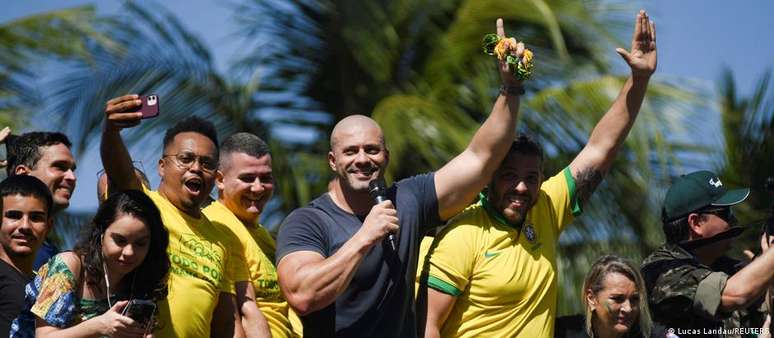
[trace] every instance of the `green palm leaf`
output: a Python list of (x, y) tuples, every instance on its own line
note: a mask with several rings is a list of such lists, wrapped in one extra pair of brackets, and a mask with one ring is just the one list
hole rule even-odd
[(97, 30), (102, 21), (96, 18), (92, 5), (74, 8), (45, 13), (23, 18), (5, 23), (0, 28), (0, 43), (3, 47), (0, 51), (0, 123), (14, 127), (22, 125), (30, 120), (40, 107), (41, 95), (37, 81), (42, 74), (40, 65), (47, 59), (53, 58), (64, 61), (79, 60), (86, 62), (90, 61), (89, 44), (97, 45), (108, 50), (117, 50), (121, 48)]
[[(156, 6), (153, 14), (128, 1), (122, 17), (101, 18), (74, 51), (61, 51), (54, 41), (51, 48), (65, 55), (78, 55), (52, 83), (55, 90), (42, 97), (45, 111), (75, 139), (80, 154), (97, 143), (106, 100), (126, 92), (153, 93), (161, 95), (161, 117), (146, 121), (126, 134), (134, 149), (154, 161), (161, 148), (142, 142), (184, 116), (197, 115), (212, 119), (223, 136), (235, 130), (249, 130), (268, 139), (272, 147), (278, 198), (269, 203), (264, 221), (272, 230), (284, 214), (324, 192), (332, 175), (325, 158), (330, 130), (337, 120), (354, 112), (373, 116), (383, 127), (392, 156), (387, 175), (393, 180), (437, 168), (461, 151), (490, 110), (500, 82), (492, 58), (480, 53), (480, 37), (494, 30), (494, 19), (504, 17), (508, 33), (525, 41), (536, 54), (536, 80), (528, 82), (518, 128), (535, 136), (544, 144), (547, 153), (546, 174), (558, 172), (581, 150), (594, 126), (620, 90), (625, 79), (610, 75), (613, 62), (619, 62), (613, 50), (628, 38), (633, 8), (601, 1), (517, 0), (364, 1), (242, 0), (235, 5), (235, 21), (241, 26), (245, 56), (233, 65), (231, 76), (215, 71), (208, 50), (169, 13)], [(561, 313), (579, 312), (578, 283), (598, 254), (612, 252), (639, 259), (661, 240), (658, 212), (665, 183), (685, 166), (678, 159), (706, 157), (707, 144), (685, 136), (704, 127), (688, 122), (708, 108), (698, 103), (708, 99), (702, 90), (677, 79), (654, 79), (641, 114), (614, 166), (581, 217), (562, 235), (560, 263)], [(748, 131), (749, 139), (732, 140), (736, 145), (759, 141), (761, 151), (771, 151), (771, 100), (759, 99), (751, 111), (764, 111), (748, 119), (728, 121)], [(9, 64), (0, 56), (0, 102), (32, 101), (35, 97), (22, 97), (23, 77), (32, 69), (26, 60)]]
[[(763, 73), (748, 97), (740, 94), (730, 70), (725, 69), (722, 74), (718, 92), (721, 117), (721, 133), (716, 134), (724, 146), (724, 151), (715, 151), (716, 160), (719, 164), (720, 173), (726, 184), (732, 187), (751, 187), (751, 194), (747, 201), (735, 208), (742, 223), (764, 218), (769, 209), (773, 204), (771, 197), (764, 189), (764, 182), (769, 177), (774, 177), (774, 127), (774, 87), (771, 82), (772, 73), (769, 69)], [(746, 243), (758, 243), (758, 231), (748, 231), (745, 238), (750, 241), (739, 241)]]

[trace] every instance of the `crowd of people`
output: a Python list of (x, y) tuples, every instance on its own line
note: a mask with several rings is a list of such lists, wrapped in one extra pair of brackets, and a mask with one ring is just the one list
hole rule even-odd
[[(616, 49), (632, 72), (617, 97), (593, 129), (586, 145), (563, 169), (544, 177), (544, 150), (532, 136), (516, 133), (523, 82), (515, 78), (508, 62), (497, 63), (502, 85), (491, 112), (463, 151), (436, 171), (398, 180), (375, 196), (374, 182), (382, 180), (391, 155), (380, 126), (369, 117), (354, 114), (337, 122), (332, 131), (327, 159), (333, 175), (328, 191), (290, 214), (282, 221), (276, 241), (258, 220), (272, 196), (275, 181), (270, 146), (256, 135), (240, 132), (220, 140), (212, 123), (192, 116), (166, 130), (157, 167), (160, 183), (154, 191), (141, 169), (136, 168), (120, 132), (143, 123), (140, 96), (131, 93), (107, 101), (99, 151), (104, 168), (98, 183), (99, 209), (74, 248), (64, 251), (47, 238), (57, 213), (67, 209), (76, 184), (76, 164), (67, 135), (55, 132), (30, 132), (15, 136), (6, 128), (0, 134), (7, 146), (7, 178), (0, 183), (0, 333), (15, 337), (611, 337), (770, 336), (771, 287), (774, 283), (774, 242), (767, 232), (761, 235), (761, 254), (739, 262), (726, 256), (731, 240), (742, 233), (731, 208), (747, 199), (749, 189), (729, 190), (715, 173), (702, 170), (675, 178), (664, 199), (662, 219), (666, 242), (639, 264), (613, 254), (600, 257), (591, 267), (580, 291), (584, 314), (557, 318), (559, 235), (579, 215), (610, 168), (637, 117), (657, 62), (655, 26), (643, 10), (636, 15), (631, 49)], [(505, 38), (505, 53), (519, 59), (526, 52), (523, 44)], [(497, 35), (505, 37), (502, 20), (497, 20)], [(209, 198), (214, 187), (218, 199)]]

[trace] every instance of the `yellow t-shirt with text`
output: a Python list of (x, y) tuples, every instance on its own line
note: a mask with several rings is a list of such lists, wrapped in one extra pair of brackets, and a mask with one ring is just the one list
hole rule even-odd
[(428, 287), (456, 297), (453, 308), (441, 330), (441, 337), (553, 337), (557, 301), (556, 258), (559, 235), (565, 226), (572, 221), (574, 207), (577, 214), (581, 211), (574, 201), (574, 181), (568, 168), (541, 184), (538, 201), (530, 210), (520, 230), (502, 223), (489, 214), (481, 202), (469, 207), (450, 221), (450, 225), (437, 236), (429, 249)]
[(274, 240), (265, 228), (258, 224), (251, 226), (246, 226), (224, 205), (217, 200), (203, 209), (203, 213), (214, 223), (228, 228), (239, 238), (247, 266), (249, 270), (250, 279), (255, 290), (257, 306), (266, 318), (273, 337), (293, 337), (292, 327), (289, 318), (289, 305), (282, 295), (278, 283), (276, 268), (274, 264), (276, 245)]
[(169, 245), (167, 251), (170, 262), (168, 285), (168, 297), (158, 303), (158, 329), (154, 333), (156, 337), (166, 338), (179, 337), (209, 337), (212, 316), (221, 292), (235, 294), (234, 282), (249, 280), (241, 250), (241, 244), (234, 234), (210, 222), (206, 216), (202, 215), (197, 219), (185, 214), (157, 192), (144, 189), (145, 193), (152, 199), (159, 210), (165, 227), (169, 233)]

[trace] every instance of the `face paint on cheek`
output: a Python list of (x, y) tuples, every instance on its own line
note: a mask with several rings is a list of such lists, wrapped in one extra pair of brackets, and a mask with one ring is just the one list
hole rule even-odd
[(616, 312), (613, 310), (615, 303), (614, 305), (614, 300), (610, 299), (607, 299), (603, 304), (605, 309), (609, 315), (612, 315)]

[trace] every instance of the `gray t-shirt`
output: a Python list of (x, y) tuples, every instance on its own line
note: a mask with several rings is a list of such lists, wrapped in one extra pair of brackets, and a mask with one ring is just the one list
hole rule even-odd
[[(426, 229), (440, 225), (438, 206), (433, 172), (401, 180), (387, 190), (387, 196), (397, 208), (400, 232), (396, 239), (397, 253), (392, 250), (386, 240), (376, 245), (366, 254), (347, 288), (336, 300), (334, 304), (301, 318), (304, 324), (304, 337), (416, 337), (414, 297), (414, 282), (417, 265), (419, 244)], [(282, 223), (277, 241), (277, 264), (287, 254), (298, 251), (315, 251), (326, 257), (330, 257), (361, 228), (366, 215), (356, 215), (346, 212), (335, 205), (327, 193), (312, 201), (308, 206), (293, 211)]]

